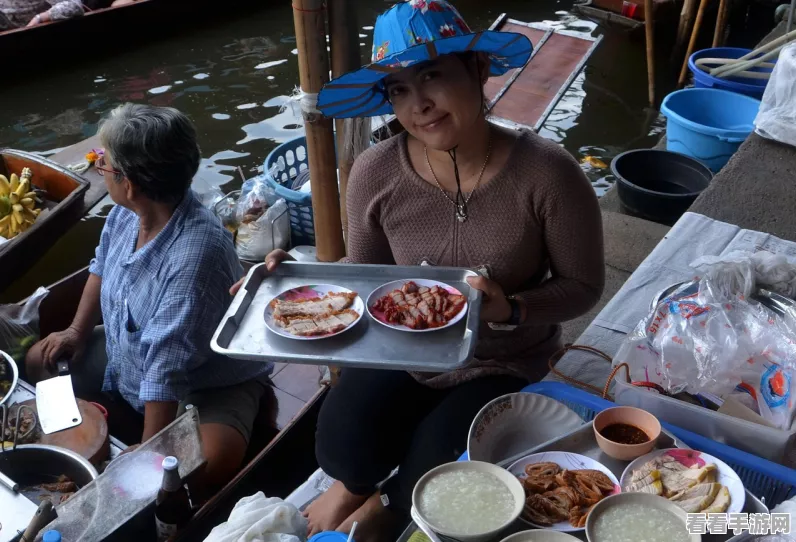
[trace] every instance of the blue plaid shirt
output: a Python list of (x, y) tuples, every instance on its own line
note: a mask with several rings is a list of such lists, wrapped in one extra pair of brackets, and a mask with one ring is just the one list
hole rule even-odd
[(235, 360), (217, 355), (210, 348), (211, 338), (230, 302), (228, 288), (244, 274), (229, 234), (213, 214), (202, 206), (190, 190), (163, 230), (152, 240), (135, 252), (140, 221), (133, 212), (119, 205), (115, 206), (107, 218), (90, 272), (102, 278), (101, 302), (108, 360), (102, 391), (117, 390), (137, 411), (143, 412), (145, 403), (151, 401), (180, 401), (191, 391), (207, 388), (225, 387), (270, 374), (273, 364)]

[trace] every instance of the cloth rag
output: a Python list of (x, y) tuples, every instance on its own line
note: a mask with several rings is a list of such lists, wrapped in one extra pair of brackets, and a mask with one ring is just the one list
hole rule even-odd
[(279, 498), (266, 498), (262, 491), (253, 495), (242, 498), (234, 507), (230, 514), (228, 521), (217, 526), (212, 530), (204, 542), (305, 542), (308, 528), (308, 522), (295, 506)]

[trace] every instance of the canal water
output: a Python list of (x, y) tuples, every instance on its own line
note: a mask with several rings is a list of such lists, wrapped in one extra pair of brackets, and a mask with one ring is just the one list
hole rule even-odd
[[(259, 11), (195, 32), (169, 37), (110, 58), (92, 62), (80, 61), (39, 84), (0, 89), (0, 145), (48, 154), (93, 135), (101, 116), (120, 103), (134, 102), (173, 106), (187, 113), (197, 125), (203, 157), (202, 177), (227, 192), (240, 186), (239, 166), (248, 177), (262, 170), (263, 160), (277, 144), (302, 135), (301, 121), (290, 111), (279, 110), (298, 83), (297, 54), (290, 1), (270, 3)], [(561, 144), (579, 160), (591, 155), (607, 163), (618, 153), (631, 148), (653, 146), (661, 127), (656, 115), (646, 113), (646, 73), (643, 44), (632, 42), (623, 31), (604, 31), (591, 22), (572, 16), (570, 0), (504, 0), (486, 3), (481, 0), (459, 0), (454, 2), (472, 28), (487, 28), (503, 11), (520, 21), (539, 22), (594, 35), (605, 32), (605, 38), (585, 68), (539, 133)], [(72, 230), (30, 271), (5, 292), (0, 301), (14, 301), (28, 294), (37, 286), (50, 283), (88, 264), (111, 203), (106, 200)], [(357, 0), (363, 63), (368, 59), (372, 43), (372, 28), (376, 15), (393, 3), (382, 0)], [(599, 196), (612, 184), (608, 171), (583, 164)]]

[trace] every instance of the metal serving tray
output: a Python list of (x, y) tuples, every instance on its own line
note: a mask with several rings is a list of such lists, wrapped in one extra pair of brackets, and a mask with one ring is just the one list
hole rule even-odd
[[(591, 458), (599, 462), (609, 469), (619, 480), (630, 461), (623, 461), (614, 459), (602, 452), (597, 443), (594, 435), (593, 422), (588, 422), (572, 431), (547, 442), (531, 448), (524, 452), (502, 462), (498, 464), (506, 468), (516, 461), (531, 454), (552, 451), (561, 451), (575, 453)], [(679, 448), (688, 449), (689, 447), (663, 428), (654, 449)], [(743, 511), (749, 513), (765, 513), (769, 511), (764, 504), (747, 490), (746, 495), (746, 503)], [(488, 542), (498, 542), (509, 535), (533, 528), (518, 520), (493, 540)], [(734, 535), (730, 533), (725, 535), (702, 535), (702, 542), (726, 542)], [(419, 529), (412, 521), (399, 538), (397, 542), (408, 542), (409, 538)], [(566, 533), (586, 542), (585, 530)], [(422, 538), (418, 542), (426, 542)]]
[[(478, 275), (471, 270), (427, 266), (411, 267), (293, 262), (285, 262), (269, 274), (264, 264), (255, 265), (249, 272), (244, 284), (234, 299), (212, 339), (211, 346), (215, 352), (234, 358), (249, 360), (389, 369), (413, 370), (427, 372), (445, 372), (464, 367), (473, 357), (479, 329), (481, 292), (469, 287), (465, 278)], [(449, 328), (425, 333), (409, 333), (389, 328), (375, 321), (367, 314), (351, 329), (339, 335), (321, 340), (303, 341), (282, 337), (268, 330), (264, 322), (265, 307), (275, 296), (288, 289), (310, 284), (334, 284), (354, 290), (366, 302), (371, 292), (388, 281), (426, 279), (441, 281), (456, 288), (468, 297), (468, 314), (461, 322)]]

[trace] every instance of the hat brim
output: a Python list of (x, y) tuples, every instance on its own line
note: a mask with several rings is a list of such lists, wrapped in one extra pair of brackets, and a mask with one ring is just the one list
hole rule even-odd
[(391, 114), (393, 109), (379, 83), (387, 76), (415, 64), (433, 59), (441, 55), (471, 51), (488, 53), (490, 60), (490, 76), (499, 76), (512, 69), (524, 66), (530, 57), (533, 47), (529, 38), (523, 34), (488, 30), (480, 32), (437, 39), (433, 41), (418, 44), (388, 56), (354, 71), (345, 74), (327, 83), (319, 93), (317, 107), (326, 117), (335, 118), (368, 117)]

